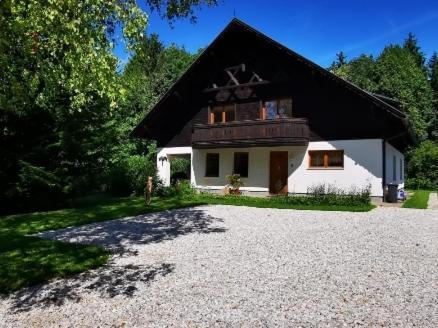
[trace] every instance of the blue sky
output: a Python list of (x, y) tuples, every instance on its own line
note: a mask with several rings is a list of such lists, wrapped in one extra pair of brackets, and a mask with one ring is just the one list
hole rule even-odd
[[(149, 13), (142, 0), (137, 1), (149, 15), (149, 24), (146, 33), (157, 33), (166, 45), (173, 43), (185, 47), (190, 53), (208, 45), (234, 16), (240, 19), (295, 51), (324, 67), (329, 66), (338, 51), (343, 50), (349, 60), (362, 53), (378, 55), (386, 44), (403, 42), (409, 32), (414, 32), (424, 53), (429, 57), (433, 51), (438, 51), (438, 1), (421, 0), (411, 1), (375, 0), (325, 1), (272, 0), (268, 1), (256, 0), (219, 0), (218, 7), (203, 7), (196, 11), (198, 19), (195, 25), (186, 20), (176, 21), (172, 27), (155, 13)], [(121, 44), (114, 51), (123, 64), (129, 56), (124, 50)]]

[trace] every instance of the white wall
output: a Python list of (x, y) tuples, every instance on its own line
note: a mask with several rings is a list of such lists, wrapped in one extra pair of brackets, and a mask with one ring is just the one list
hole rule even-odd
[[(382, 144), (381, 139), (367, 139), (365, 140), (348, 140), (324, 142), (312, 142), (306, 147), (266, 147), (213, 149), (209, 150), (201, 149), (193, 149), (192, 156), (192, 184), (199, 188), (214, 189), (221, 189), (227, 184), (226, 175), (231, 174), (233, 170), (233, 164), (234, 152), (249, 152), (249, 167), (248, 178), (243, 178), (245, 185), (242, 190), (269, 192), (269, 151), (288, 151), (288, 188), (290, 193), (306, 193), (309, 186), (322, 182), (334, 184), (345, 189), (349, 188), (353, 185), (359, 188), (371, 183), (371, 191), (373, 196), (382, 196)], [(321, 169), (317, 170), (308, 168), (308, 150), (330, 150), (337, 149), (344, 150), (344, 169)], [(206, 152), (219, 153), (219, 178), (205, 177)]]
[[(192, 180), (192, 184), (200, 188), (211, 189), (222, 189), (227, 184), (226, 175), (233, 174), (234, 152), (249, 152), (248, 178), (242, 178), (245, 184), (241, 190), (265, 192), (269, 192), (269, 163), (271, 150), (280, 151), (288, 151), (290, 156), (295, 149), (299, 149), (302, 153), (306, 148), (288, 147), (254, 147), (252, 148), (234, 148), (212, 149), (193, 149), (192, 162), (193, 171)], [(219, 177), (205, 177), (206, 166), (206, 153), (219, 153)], [(290, 164), (289, 166), (289, 174), (291, 173)]]
[[(292, 175), (289, 176), (289, 192), (298, 193), (306, 193), (309, 186), (319, 183), (328, 183), (333, 184), (344, 189), (348, 189), (354, 185), (359, 188), (371, 184), (371, 196), (382, 196), (382, 143), (381, 139), (364, 139), (360, 140), (345, 140), (314, 142), (310, 142), (303, 160), (299, 156), (294, 163), (296, 168)], [(344, 151), (344, 169), (308, 169), (308, 150), (334, 150), (336, 149)]]
[[(158, 176), (163, 182), (165, 186), (170, 186), (170, 157), (173, 155), (190, 155), (191, 157), (192, 151), (192, 147), (171, 147), (167, 148), (157, 148), (157, 172)], [(166, 157), (168, 161), (163, 161), (163, 162), (158, 159), (161, 157)], [(191, 174), (193, 177), (193, 166), (192, 168)]]
[[(390, 144), (386, 142), (386, 183), (398, 183), (400, 188), (404, 187), (404, 178), (405, 162), (404, 155)], [(393, 177), (393, 160), (395, 156), (395, 180)], [(402, 171), (403, 175), (400, 179), (400, 160), (402, 160)]]

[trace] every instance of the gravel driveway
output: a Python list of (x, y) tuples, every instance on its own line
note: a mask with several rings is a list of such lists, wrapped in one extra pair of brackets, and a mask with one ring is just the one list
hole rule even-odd
[(43, 286), (26, 289), (0, 301), (0, 326), (25, 327), (120, 327), (159, 326), (197, 327), (214, 326), (220, 327), (325, 326), (363, 326), (438, 327), (438, 211), (391, 208), (379, 208), (367, 213), (301, 211), (224, 206), (203, 206), (194, 208), (169, 211), (44, 233), (45, 237), (68, 241), (98, 243), (113, 250), (115, 254), (108, 266), (64, 280), (57, 280)]

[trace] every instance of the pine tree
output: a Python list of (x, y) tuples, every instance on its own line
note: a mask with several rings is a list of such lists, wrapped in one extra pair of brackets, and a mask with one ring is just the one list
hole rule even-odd
[(433, 121), (431, 125), (431, 131), (430, 135), (436, 140), (438, 140), (438, 53), (434, 52), (428, 63), (428, 71), (430, 84), (434, 92), (434, 110)]
[(418, 45), (418, 41), (413, 33), (409, 33), (407, 38), (405, 40), (403, 46), (406, 50), (408, 50), (410, 54), (414, 57), (415, 61), (419, 67), (421, 67), (424, 71), (425, 57), (425, 56)]
[(434, 52), (428, 63), (428, 72), (430, 81), (432, 88), (437, 95), (438, 97), (438, 53)]
[(333, 72), (345, 65), (347, 64), (347, 58), (343, 52), (344, 51), (341, 51), (336, 54), (336, 60), (332, 62), (332, 63), (329, 68), (330, 71)]

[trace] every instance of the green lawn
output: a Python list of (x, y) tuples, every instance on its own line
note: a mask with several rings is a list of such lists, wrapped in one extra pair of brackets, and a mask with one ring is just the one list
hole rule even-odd
[(47, 281), (55, 277), (64, 277), (104, 265), (107, 261), (110, 254), (101, 247), (90, 245), (81, 245), (52, 241), (26, 235), (44, 231), (80, 225), (150, 212), (154, 212), (168, 209), (199, 205), (199, 200), (188, 200), (180, 198), (154, 199), (150, 206), (146, 206), (143, 199), (138, 197), (128, 197), (126, 198), (106, 198), (81, 201), (78, 208), (68, 209), (46, 212), (39, 212), (7, 216), (0, 218), (0, 293), (7, 293), (28, 286)]
[(412, 190), (414, 191), (409, 191), (414, 194), (408, 198), (403, 205), (404, 208), (409, 208), (426, 209), (428, 204), (429, 196), (431, 192), (432, 191), (426, 190)]
[(370, 211), (375, 206), (369, 205), (348, 206), (291, 204), (286, 202), (284, 198), (229, 197), (205, 195), (198, 195), (187, 197), (154, 198), (151, 205), (146, 205), (142, 197), (113, 198), (100, 195), (80, 199), (73, 208), (46, 212), (38, 212), (0, 217), (0, 293), (8, 293), (21, 288), (44, 282), (56, 277), (64, 277), (104, 265), (110, 256), (109, 252), (100, 247), (91, 245), (80, 245), (47, 240), (27, 235), (49, 230), (59, 229), (129, 216), (178, 208), (207, 204), (220, 204), (269, 208), (356, 211)]

